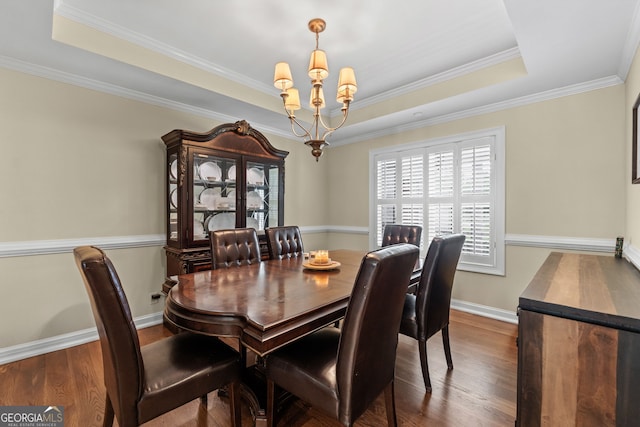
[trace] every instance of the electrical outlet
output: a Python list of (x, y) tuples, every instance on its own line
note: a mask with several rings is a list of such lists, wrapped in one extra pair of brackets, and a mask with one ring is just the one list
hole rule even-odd
[(161, 301), (162, 294), (158, 292), (154, 292), (150, 294), (150, 303), (152, 304), (156, 304)]

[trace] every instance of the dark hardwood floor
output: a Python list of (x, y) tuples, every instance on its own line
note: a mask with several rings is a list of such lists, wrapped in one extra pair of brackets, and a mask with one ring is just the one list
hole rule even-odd
[[(514, 426), (516, 410), (516, 325), (472, 315), (454, 310), (451, 315), (450, 334), (454, 370), (448, 372), (439, 334), (429, 340), (429, 362), (433, 392), (426, 395), (421, 374), (416, 342), (400, 335), (396, 366), (396, 402), (399, 426), (419, 426)], [(0, 366), (0, 405), (64, 405), (65, 425), (71, 427), (102, 426), (104, 392), (100, 347), (97, 341), (86, 344), (7, 364)], [(223, 427), (229, 425), (228, 402), (213, 392), (209, 397), (207, 411), (201, 409), (197, 400), (149, 422), (144, 426), (200, 426)], [(279, 427), (311, 427), (338, 426), (337, 422), (299, 401), (289, 406), (278, 422)], [(383, 400), (381, 396), (370, 409), (356, 422), (357, 426), (386, 426), (386, 418)], [(170, 334), (161, 325), (139, 331), (140, 339), (143, 345)], [(252, 425), (248, 407), (243, 405), (243, 426)]]

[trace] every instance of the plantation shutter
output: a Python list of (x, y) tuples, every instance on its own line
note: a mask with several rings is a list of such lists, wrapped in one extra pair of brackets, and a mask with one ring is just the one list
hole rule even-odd
[(504, 274), (504, 128), (496, 128), (458, 137), (452, 137), (420, 146), (412, 145), (410, 149), (392, 148), (372, 156), (372, 179), (375, 190), (372, 197), (371, 224), (371, 243), (380, 247), (384, 225), (394, 223), (418, 225), (423, 227), (421, 249), (426, 249), (434, 237), (460, 232), (466, 236), (460, 259), (459, 267), (466, 270), (494, 274)]
[(460, 230), (466, 237), (462, 252), (462, 258), (469, 262), (486, 263), (494, 257), (492, 238), (493, 222), (493, 209), (492, 170), (493, 163), (492, 158), (491, 140), (487, 137), (478, 140), (468, 141), (461, 147), (460, 162)]

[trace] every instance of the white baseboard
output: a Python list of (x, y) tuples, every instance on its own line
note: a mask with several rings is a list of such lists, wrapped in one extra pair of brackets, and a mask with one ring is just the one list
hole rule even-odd
[(615, 249), (616, 238), (589, 238), (573, 237), (555, 236), (533, 235), (507, 234), (505, 240), (506, 245), (513, 246), (519, 246), (581, 251), (602, 252), (607, 252), (613, 254)]
[[(97, 329), (94, 327), (39, 340), (16, 345), (10, 347), (0, 348), (0, 365), (28, 358), (94, 341), (99, 339)], [(141, 329), (162, 323), (163, 319), (161, 311), (133, 319), (137, 329)]]
[(517, 313), (509, 311), (473, 303), (452, 299), (451, 304), (451, 308), (461, 311), (509, 323), (516, 324), (518, 323)]
[(631, 245), (626, 245), (624, 248), (623, 252), (623, 256), (630, 262), (638, 269), (640, 269), (640, 250)]
[[(95, 327), (34, 341), (0, 349), (0, 365), (20, 360), (79, 345), (97, 340), (99, 336)], [(451, 307), (457, 310), (510, 323), (517, 323), (517, 317), (514, 313), (504, 310), (467, 302), (456, 300), (452, 300)], [(162, 312), (157, 312), (134, 319), (137, 329), (141, 329), (160, 324), (163, 322)]]

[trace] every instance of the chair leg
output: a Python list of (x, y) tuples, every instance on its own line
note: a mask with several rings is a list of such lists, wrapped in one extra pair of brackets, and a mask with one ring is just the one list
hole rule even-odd
[(454, 369), (453, 368), (452, 358), (451, 355), (450, 344), (448, 326), (447, 324), (442, 330), (442, 337), (444, 350), (448, 368), (450, 370)]
[(419, 352), (421, 364), (423, 379), (425, 384), (426, 392), (430, 393), (432, 390), (429, 373), (427, 358), (427, 345), (426, 341), (418, 341)]
[(389, 427), (397, 427), (397, 422), (395, 402), (394, 381), (392, 380), (385, 388), (384, 392), (385, 398), (385, 402), (387, 418)]
[(271, 379), (267, 379), (267, 402), (266, 407), (267, 427), (275, 427), (275, 413), (274, 415), (275, 409), (275, 383)]
[(111, 427), (113, 426), (114, 416), (114, 410), (110, 399), (108, 394), (107, 394), (105, 402), (105, 407), (103, 425), (105, 427)]
[(208, 396), (209, 395), (205, 394), (201, 396), (200, 397), (200, 402), (201, 406), (205, 409), (207, 409), (208, 405)]
[(230, 411), (231, 423), (232, 427), (242, 427), (241, 416), (241, 405), (240, 386), (239, 382), (233, 382), (228, 385), (229, 399)]

